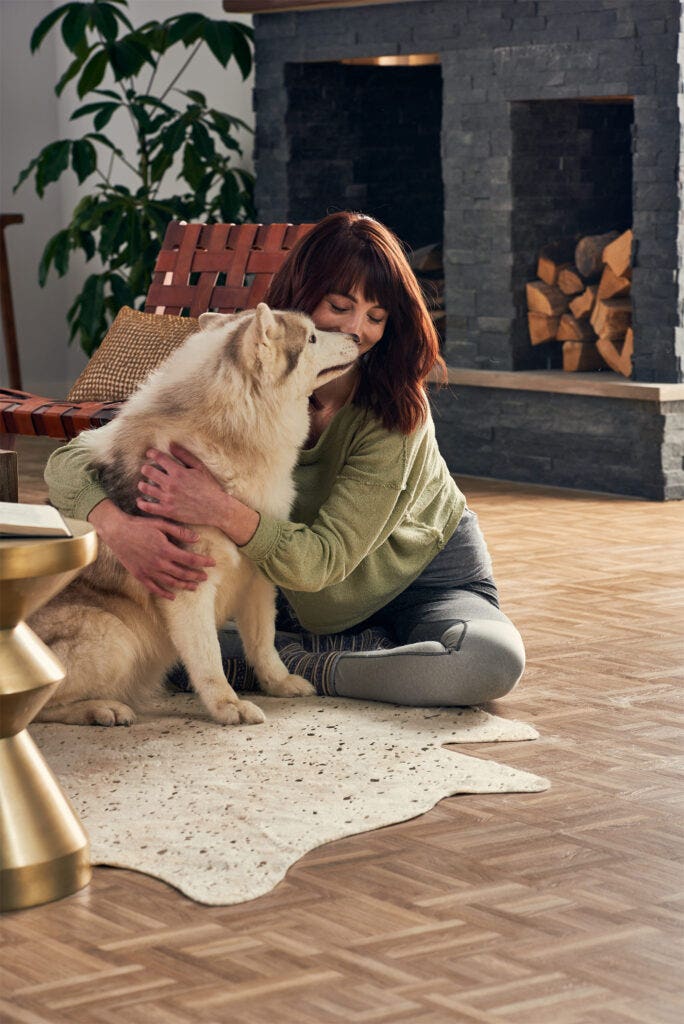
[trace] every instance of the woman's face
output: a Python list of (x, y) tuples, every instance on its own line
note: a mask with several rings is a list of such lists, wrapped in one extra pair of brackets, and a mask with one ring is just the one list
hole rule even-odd
[(359, 340), (359, 355), (365, 354), (382, 338), (388, 318), (388, 311), (374, 301), (368, 302), (363, 296), (363, 288), (358, 288), (346, 294), (333, 292), (326, 294), (310, 315), (318, 329), (355, 334)]

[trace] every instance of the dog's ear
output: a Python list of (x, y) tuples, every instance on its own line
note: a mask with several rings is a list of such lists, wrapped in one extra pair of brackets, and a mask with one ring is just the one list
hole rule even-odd
[(199, 319), (200, 328), (203, 329), (222, 326), (234, 320), (238, 317), (243, 315), (238, 313), (227, 314), (212, 312), (205, 312), (199, 315)]
[(255, 323), (258, 335), (262, 338), (270, 340), (275, 340), (279, 334), (279, 330), (277, 322), (267, 304), (262, 302), (257, 305), (255, 313)]

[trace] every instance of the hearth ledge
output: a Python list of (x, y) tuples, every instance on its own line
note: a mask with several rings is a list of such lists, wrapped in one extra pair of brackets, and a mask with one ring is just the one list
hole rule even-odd
[(684, 383), (637, 382), (621, 377), (611, 371), (602, 372), (570, 373), (552, 370), (506, 371), (471, 369), (448, 367), (448, 384), (473, 387), (545, 392), (627, 399), (642, 401), (669, 402), (684, 401)]

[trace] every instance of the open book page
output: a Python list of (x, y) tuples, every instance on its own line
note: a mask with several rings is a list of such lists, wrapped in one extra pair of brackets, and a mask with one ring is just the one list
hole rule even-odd
[(29, 537), (54, 536), (72, 537), (72, 533), (57, 509), (51, 506), (45, 505), (24, 504), (11, 502), (0, 502), (0, 536), (25, 536)]

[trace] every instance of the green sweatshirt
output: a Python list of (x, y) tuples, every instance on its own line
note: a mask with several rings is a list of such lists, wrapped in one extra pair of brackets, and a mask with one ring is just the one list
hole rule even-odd
[[(458, 525), (466, 500), (455, 484), (438, 449), (431, 417), (409, 436), (385, 429), (374, 416), (350, 404), (334, 417), (313, 448), (302, 451), (295, 473), (297, 496), (290, 522), (263, 516), (252, 539), (241, 549), (285, 594), (305, 629), (318, 634), (342, 631), (360, 622), (385, 605), (410, 584), (446, 544)], [(51, 455), (45, 474), (52, 502), (66, 515), (83, 520), (106, 495), (87, 468), (88, 454), (77, 439)]]

